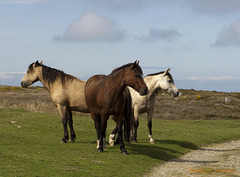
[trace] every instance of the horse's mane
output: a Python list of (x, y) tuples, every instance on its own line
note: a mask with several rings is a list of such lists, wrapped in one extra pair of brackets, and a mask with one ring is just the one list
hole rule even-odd
[[(112, 74), (118, 71), (123, 69), (123, 70), (128, 67), (132, 65), (134, 63), (130, 63), (126, 64), (120, 67), (114, 69), (111, 74)], [(143, 75), (143, 73), (141, 68), (137, 63), (135, 66), (135, 70), (136, 68), (138, 72), (142, 75)]]
[[(151, 74), (149, 74), (145, 77), (158, 75), (161, 74), (162, 74), (166, 71), (163, 71), (155, 73)], [(172, 75), (168, 72), (167, 71), (167, 75), (173, 82), (173, 79)]]
[[(62, 71), (58, 70), (54, 68), (49, 67), (39, 63), (35, 63), (36, 65), (36, 67), (41, 66), (42, 68), (42, 72), (43, 80), (48, 83), (53, 83), (58, 79), (60, 79), (62, 82), (62, 84), (65, 84), (67, 80), (71, 82), (72, 80), (77, 79), (77, 78), (71, 75), (67, 74)], [(33, 65), (34, 63), (29, 66), (29, 71), (31, 72), (33, 69)]]

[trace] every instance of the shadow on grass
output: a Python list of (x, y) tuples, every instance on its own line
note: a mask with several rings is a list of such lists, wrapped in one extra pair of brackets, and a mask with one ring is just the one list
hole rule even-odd
[(190, 142), (184, 141), (170, 140), (155, 140), (155, 143), (160, 144), (173, 144), (178, 145), (184, 148), (195, 150), (199, 149), (199, 147), (194, 144)]
[[(152, 158), (164, 161), (167, 161), (178, 158), (180, 156), (178, 155), (183, 155), (183, 153), (172, 149), (171, 148), (161, 147), (157, 146), (159, 145), (146, 145), (135, 143), (127, 144), (128, 148), (126, 148), (132, 151), (132, 154), (139, 154), (148, 156)], [(155, 140), (155, 143), (158, 144), (166, 145), (170, 144), (182, 146), (180, 147), (184, 148), (191, 149), (195, 150), (200, 148), (194, 144), (190, 142), (185, 141), (169, 140)]]
[(134, 154), (139, 154), (151, 157), (152, 158), (164, 161), (169, 161), (169, 160), (177, 158), (177, 156), (173, 154), (181, 154), (180, 152), (167, 148), (160, 147), (156, 146), (150, 145), (135, 144), (131, 143), (132, 144), (127, 144), (127, 150), (128, 150), (132, 151), (129, 153)]

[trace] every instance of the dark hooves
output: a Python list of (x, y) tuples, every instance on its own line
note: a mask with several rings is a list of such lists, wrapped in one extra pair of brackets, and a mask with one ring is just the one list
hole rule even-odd
[(127, 151), (122, 151), (123, 156), (124, 155), (128, 155)]
[(62, 138), (61, 143), (67, 143), (67, 142), (64, 138), (63, 140)]
[(68, 141), (71, 143), (75, 142), (75, 139), (72, 139), (72, 138)]
[(98, 149), (97, 152), (103, 152), (103, 149)]

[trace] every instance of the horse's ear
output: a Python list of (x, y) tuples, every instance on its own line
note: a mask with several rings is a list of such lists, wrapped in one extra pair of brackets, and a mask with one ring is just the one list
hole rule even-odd
[(38, 60), (33, 64), (33, 68), (34, 67), (38, 64)]
[(137, 60), (132, 64), (131, 69), (132, 69), (136, 67)]
[(170, 68), (168, 68), (164, 73), (164, 75), (166, 75), (170, 72)]
[(38, 66), (42, 64), (42, 60), (40, 63), (38, 60), (33, 64), (33, 68), (34, 67)]
[(132, 69), (136, 67), (138, 64), (139, 66), (139, 61), (136, 60), (133, 64), (132, 67)]

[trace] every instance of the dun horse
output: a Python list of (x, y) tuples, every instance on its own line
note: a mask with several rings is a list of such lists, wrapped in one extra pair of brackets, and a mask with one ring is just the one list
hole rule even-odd
[[(174, 97), (178, 96), (179, 92), (174, 83), (173, 76), (169, 73), (170, 69), (166, 70), (168, 71), (151, 74), (150, 74), (145, 77), (144, 80), (148, 87), (149, 91), (147, 95), (145, 96), (141, 96), (133, 89), (129, 87), (129, 90), (131, 94), (132, 98), (132, 106), (134, 118), (134, 131), (133, 136), (132, 138), (134, 142), (137, 142), (137, 129), (139, 125), (139, 114), (144, 113), (146, 112), (148, 116), (148, 126), (150, 143), (154, 145), (154, 140), (152, 134), (152, 118), (157, 94), (159, 90), (163, 90), (165, 91), (173, 97)], [(110, 134), (109, 141), (110, 145), (113, 145), (116, 132), (116, 128), (111, 135)]]
[(123, 154), (127, 154), (123, 141), (122, 134), (122, 129), (124, 110), (125, 101), (124, 100), (124, 91), (128, 85), (141, 94), (142, 95), (147, 95), (148, 89), (142, 77), (142, 71), (137, 61), (133, 63), (127, 64), (113, 70), (111, 74), (107, 76), (101, 75), (96, 75), (89, 78), (86, 84), (85, 89), (85, 97), (86, 103), (90, 111), (92, 117), (95, 123), (95, 127), (97, 132), (97, 146), (98, 152), (103, 152), (103, 139), (105, 139), (105, 133), (107, 125), (107, 121), (110, 115), (114, 115), (117, 123), (118, 132), (120, 139), (120, 149)]
[(64, 129), (64, 136), (61, 142), (66, 143), (69, 138), (68, 132), (67, 123), (69, 124), (70, 130), (71, 135), (70, 142), (74, 142), (76, 137), (73, 127), (72, 111), (76, 111), (88, 113), (89, 110), (85, 102), (84, 89), (86, 82), (79, 79), (71, 75), (65, 73), (61, 71), (43, 65), (41, 61), (40, 64), (37, 60), (35, 63), (30, 64), (28, 68), (27, 73), (22, 80), (21, 85), (25, 88), (38, 81), (40, 81), (50, 94), (51, 98), (53, 102), (56, 106), (62, 118), (62, 122)]

